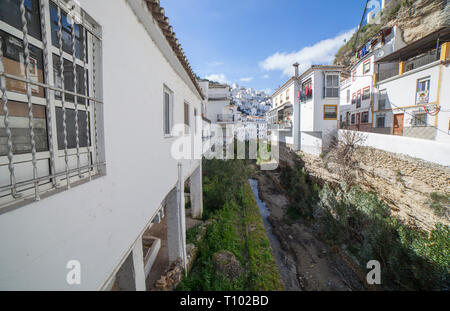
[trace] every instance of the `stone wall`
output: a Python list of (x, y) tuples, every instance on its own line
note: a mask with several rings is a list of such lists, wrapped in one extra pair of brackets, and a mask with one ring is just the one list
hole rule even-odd
[[(384, 200), (391, 208), (393, 213), (403, 221), (417, 226), (425, 230), (429, 231), (438, 223), (450, 224), (449, 216), (438, 216), (430, 206), (431, 200), (430, 195), (434, 192), (445, 194), (450, 193), (450, 168), (402, 155), (387, 152), (369, 147), (358, 147), (354, 155), (359, 164), (361, 170), (357, 177), (357, 182), (364, 190), (376, 192), (380, 199)], [(305, 161), (305, 167), (309, 174), (316, 179), (326, 182), (339, 183), (340, 179), (335, 170), (336, 164), (321, 158), (299, 152), (300, 157)]]

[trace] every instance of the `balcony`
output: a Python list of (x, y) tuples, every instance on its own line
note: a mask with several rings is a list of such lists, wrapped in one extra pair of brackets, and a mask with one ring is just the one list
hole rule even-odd
[(438, 54), (435, 49), (434, 52), (432, 52), (420, 55), (409, 60), (405, 62), (405, 72), (407, 72), (434, 62), (438, 60), (439, 60)]
[(223, 122), (232, 123), (236, 121), (237, 121), (235, 115), (231, 114), (218, 114), (217, 117), (217, 122)]
[(398, 75), (399, 73), (398, 63), (396, 67), (395, 65), (394, 68), (386, 69), (380, 69), (378, 75), (378, 81), (376, 82), (380, 82), (382, 81)]

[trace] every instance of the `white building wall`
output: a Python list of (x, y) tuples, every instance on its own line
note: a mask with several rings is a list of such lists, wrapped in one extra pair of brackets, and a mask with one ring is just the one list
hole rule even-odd
[(450, 92), (446, 86), (450, 81), (450, 70), (448, 66), (440, 65), (436, 62), (407, 72), (400, 76), (396, 76), (386, 80), (377, 83), (374, 98), (375, 115), (377, 115), (379, 95), (381, 91), (386, 91), (387, 96), (386, 105), (386, 109), (393, 109), (393, 111), (385, 113), (385, 127), (393, 127), (393, 114), (404, 113), (404, 128), (410, 127), (413, 117), (413, 113), (420, 110), (423, 112), (423, 108), (419, 108), (416, 104), (416, 97), (417, 83), (419, 79), (430, 78), (429, 103), (436, 103), (438, 99), (439, 77), (439, 72), (441, 69), (441, 77), (439, 102), (441, 109), (437, 117), (429, 115), (427, 117), (427, 123), (431, 126), (435, 126), (435, 118), (438, 118), (437, 123), (438, 129), (435, 140), (450, 143), (450, 139), (448, 134), (449, 128)]
[[(96, 290), (102, 288), (145, 229), (166, 195), (177, 183), (177, 161), (171, 157), (170, 149), (175, 138), (163, 139), (163, 85), (165, 84), (174, 92), (175, 122), (183, 123), (183, 105), (185, 101), (200, 110), (201, 100), (169, 64), (125, 1), (108, 1), (108, 5), (99, 0), (79, 0), (81, 5), (103, 28), (103, 80), (105, 141), (107, 164), (107, 175), (75, 187), (0, 215), (0, 289), (29, 290)], [(78, 260), (81, 265), (81, 285), (69, 285), (66, 281), (66, 265), (69, 260)], [(199, 161), (192, 161), (185, 172), (198, 166)]]

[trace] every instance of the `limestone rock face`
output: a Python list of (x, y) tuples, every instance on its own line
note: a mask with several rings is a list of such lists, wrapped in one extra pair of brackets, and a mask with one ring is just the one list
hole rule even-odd
[[(403, 40), (408, 44), (418, 40), (443, 27), (450, 26), (450, 3), (446, 0), (391, 0), (383, 11), (381, 18), (381, 24), (370, 26), (377, 29), (392, 27), (396, 24), (403, 32)], [(351, 48), (354, 38), (352, 38), (347, 44), (346, 48), (341, 49), (335, 56), (334, 64), (345, 66), (344, 72), (348, 73), (350, 69), (357, 61)], [(361, 32), (360, 37), (365, 36)]]
[(218, 251), (213, 256), (213, 260), (215, 271), (223, 274), (231, 281), (239, 277), (243, 273), (243, 269), (233, 253), (226, 251)]

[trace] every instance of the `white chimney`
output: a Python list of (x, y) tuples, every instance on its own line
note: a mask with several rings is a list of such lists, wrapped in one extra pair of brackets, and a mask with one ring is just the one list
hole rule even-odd
[(297, 62), (293, 64), (294, 70), (294, 76), (297, 77), (298, 77), (299, 72), (298, 71), (299, 64)]

